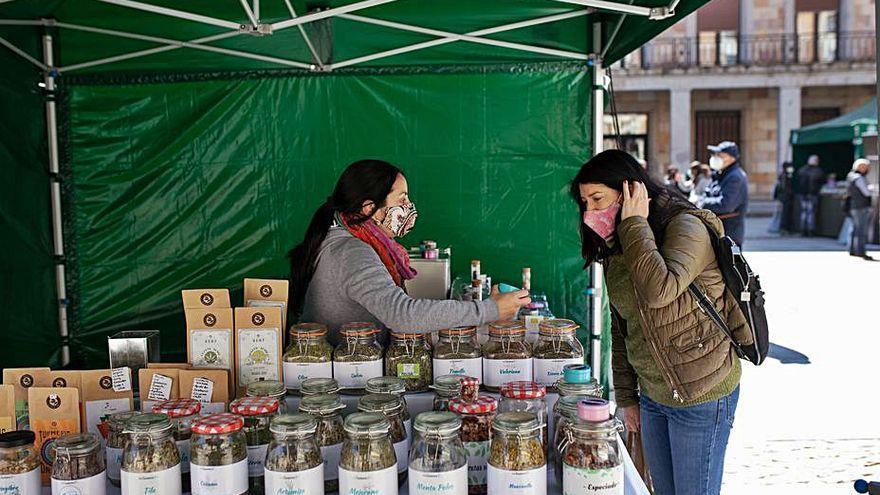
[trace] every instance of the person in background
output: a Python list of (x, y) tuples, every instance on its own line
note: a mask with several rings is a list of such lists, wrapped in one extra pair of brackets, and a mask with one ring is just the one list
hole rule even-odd
[(778, 213), (779, 217), (778, 230), (783, 233), (792, 232), (792, 219), (794, 199), (795, 197), (793, 184), (794, 168), (792, 162), (784, 162), (775, 187), (773, 195), (774, 199), (779, 202), (779, 208)]
[(670, 164), (666, 169), (665, 184), (670, 187), (673, 187), (683, 195), (687, 197), (692, 190), (692, 186), (689, 181), (686, 181), (684, 176), (680, 171), (677, 165)]
[(851, 256), (856, 256), (873, 261), (866, 251), (868, 229), (871, 216), (871, 193), (866, 178), (871, 163), (867, 159), (859, 158), (853, 164), (852, 170), (847, 177), (847, 185), (849, 200), (849, 212), (853, 225), (849, 252)]
[(818, 155), (810, 155), (807, 161), (807, 165), (801, 168), (797, 174), (797, 186), (800, 196), (801, 216), (800, 220), (802, 234), (806, 237), (811, 237), (815, 235), (816, 225), (816, 212), (818, 205), (820, 191), (825, 182), (825, 174), (819, 166), (820, 162)]
[(736, 143), (729, 141), (724, 141), (715, 146), (707, 146), (712, 153), (708, 163), (714, 172), (713, 178), (706, 190), (706, 195), (698, 206), (709, 210), (716, 214), (723, 223), (726, 235), (733, 239), (741, 248), (743, 244), (745, 235), (745, 216), (748, 205), (748, 178), (740, 162), (740, 152)]
[(690, 202), (696, 205), (701, 203), (706, 194), (706, 190), (711, 182), (712, 178), (712, 172), (710, 167), (697, 161), (693, 161), (690, 165), (690, 172), (692, 188), (689, 197)]

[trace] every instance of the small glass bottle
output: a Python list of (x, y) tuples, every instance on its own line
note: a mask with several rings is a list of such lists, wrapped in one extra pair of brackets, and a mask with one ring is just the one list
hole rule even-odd
[(548, 441), (548, 412), (546, 401), (546, 387), (535, 382), (508, 382), (501, 389), (501, 399), (498, 412), (523, 411), (535, 414), (541, 426), (540, 437), (546, 458)]
[(81, 493), (91, 495), (106, 495), (105, 459), (100, 440), (97, 435), (90, 433), (77, 433), (63, 436), (55, 442), (55, 458), (52, 466), (51, 489), (54, 495), (69, 493)]
[(373, 323), (347, 323), (340, 328), (341, 341), (334, 350), (333, 359), (333, 375), (339, 384), (341, 393), (358, 395), (363, 394), (367, 379), (383, 376), (382, 356), (384, 352), (377, 340), (378, 331)]
[(487, 462), (489, 451), (491, 435), (491, 428), (498, 406), (497, 400), (489, 396), (479, 396), (475, 401), (465, 401), (461, 399), (453, 399), (449, 401), (449, 410), (460, 415), (462, 420), (460, 436), (468, 456), (468, 495), (483, 495), (487, 493)]
[(489, 493), (502, 493), (510, 495), (529, 495), (546, 493), (547, 476), (546, 469), (546, 460), (539, 436), (540, 424), (535, 414), (528, 412), (506, 412), (497, 414), (492, 426), (493, 432), (488, 463), (488, 477)]
[(358, 411), (365, 412), (382, 413), (387, 417), (390, 425), (390, 437), (397, 457), (398, 479), (399, 483), (403, 483), (407, 476), (408, 455), (410, 442), (409, 432), (405, 428), (404, 412), (405, 407), (403, 402), (399, 397), (392, 394), (367, 394), (358, 401)]
[(244, 417), (244, 423), (243, 429), (246, 438), (248, 461), (249, 491), (251, 495), (264, 493), (264, 465), (270, 437), (269, 427), (272, 417), (278, 413), (279, 403), (277, 399), (269, 397), (245, 397), (233, 401), (230, 405), (230, 412)]
[(409, 494), (414, 495), (435, 495), (439, 493), (458, 494), (466, 494), (468, 487), (468, 456), (459, 435), (462, 421), (454, 412), (424, 412), (415, 417), (414, 430), (409, 461)]
[(504, 383), (511, 381), (532, 381), (533, 374), (531, 345), (524, 341), (525, 329), (522, 323), (514, 321), (502, 321), (489, 324), (489, 339), (483, 347), (483, 375), (485, 388), (489, 391), (497, 392)]
[(125, 430), (125, 423), (130, 419), (144, 413), (137, 411), (124, 411), (112, 414), (107, 421), (107, 433), (105, 449), (105, 463), (108, 481), (115, 487), (121, 487), (121, 470), (123, 455), (123, 451), (127, 437)]
[(541, 322), (539, 326), (539, 336), (538, 341), (535, 345), (533, 354), (534, 362), (534, 380), (539, 383), (548, 387), (553, 387), (559, 379), (563, 377), (563, 367), (568, 364), (583, 364), (584, 358), (584, 351), (583, 347), (576, 337), (577, 324), (573, 320), (559, 319), (550, 319)]
[(121, 495), (142, 495), (147, 494), (178, 495), (182, 494), (181, 477), (181, 460), (177, 445), (173, 437), (174, 426), (170, 418), (164, 414), (146, 413), (129, 419), (126, 423), (126, 431), (129, 437), (123, 452), (123, 462), (121, 472)]
[(366, 390), (367, 394), (390, 394), (398, 396), (401, 400), (403, 404), (403, 415), (407, 438), (411, 438), (412, 426), (412, 420), (406, 400), (405, 395), (405, 385), (403, 380), (397, 377), (385, 376), (373, 378), (367, 381)]
[(333, 349), (326, 339), (328, 329), (326, 325), (315, 323), (301, 323), (291, 326), (290, 333), (290, 342), (283, 356), (283, 369), (284, 383), (290, 394), (299, 395), (303, 380), (316, 377), (332, 378), (332, 357)]
[(286, 401), (287, 390), (283, 382), (276, 380), (258, 380), (247, 385), (246, 392), (246, 396), (251, 397), (268, 397), (276, 399), (279, 404), (278, 414), (282, 414), (287, 413), (288, 409)]
[(0, 492), (21, 495), (41, 495), (41, 475), (40, 460), (34, 445), (35, 432), (27, 430), (15, 430), (0, 434)]
[(278, 415), (272, 420), (270, 426), (272, 437), (268, 449), (265, 467), (265, 493), (271, 495), (281, 494), (324, 495), (324, 484), (323, 463), (320, 449), (315, 438), (317, 423), (312, 416), (304, 413)]
[(368, 493), (372, 495), (398, 495), (398, 473), (396, 456), (389, 433), (390, 424), (385, 415), (377, 413), (353, 413), (346, 418), (344, 427), (346, 435), (339, 464), (339, 494)]
[(571, 422), (566, 428), (566, 440), (562, 446), (563, 474), (562, 484), (564, 493), (586, 493), (599, 487), (608, 495), (624, 495), (624, 472), (619, 450), (618, 435), (622, 428), (620, 422), (611, 417), (608, 401), (596, 398), (581, 400), (578, 406), (577, 420)]
[(339, 386), (337, 381), (332, 378), (310, 378), (303, 381), (301, 387), (300, 392), (302, 396), (328, 394), (337, 394), (339, 391)]
[(180, 464), (182, 483), (182, 492), (191, 492), (190, 462), (191, 440), (191, 424), (198, 418), (201, 411), (201, 403), (196, 400), (184, 398), (160, 402), (153, 407), (153, 413), (168, 415), (174, 425), (173, 434), (180, 456)]
[(385, 353), (385, 359), (386, 375), (400, 378), (404, 380), (406, 392), (419, 392), (426, 391), (433, 378), (431, 349), (425, 338), (425, 334), (413, 333), (391, 332), (391, 341)]
[(192, 486), (201, 487), (212, 487), (212, 492), (233, 495), (244, 495), (248, 493), (248, 455), (246, 438), (243, 431), (244, 421), (242, 417), (231, 413), (220, 413), (201, 417), (192, 424), (191, 453), (191, 470)]
[(338, 466), (345, 434), (343, 421), (341, 412), (346, 408), (341, 400), (340, 396), (335, 394), (305, 395), (299, 405), (299, 410), (310, 415), (317, 420), (316, 439), (321, 452), (321, 456), (324, 460), (324, 481), (325, 491), (329, 493), (337, 491), (339, 487), (338, 482)]
[(439, 330), (438, 341), (434, 349), (433, 362), (433, 370), (434, 380), (443, 375), (450, 374), (472, 376), (483, 382), (482, 371), (482, 352), (477, 340), (477, 329), (473, 325)]

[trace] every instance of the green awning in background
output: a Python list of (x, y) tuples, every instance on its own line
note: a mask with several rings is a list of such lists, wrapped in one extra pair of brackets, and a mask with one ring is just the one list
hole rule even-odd
[(790, 141), (793, 146), (845, 142), (852, 143), (860, 137), (865, 131), (876, 131), (877, 125), (877, 98), (872, 99), (853, 111), (835, 118), (800, 128), (792, 131)]

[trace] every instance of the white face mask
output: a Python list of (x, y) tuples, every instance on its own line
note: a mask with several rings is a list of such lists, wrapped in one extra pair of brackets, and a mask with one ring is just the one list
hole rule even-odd
[(414, 204), (410, 202), (402, 205), (391, 206), (386, 209), (386, 214), (383, 220), (379, 223), (391, 232), (392, 232), (394, 237), (403, 237), (412, 230), (417, 219), (418, 213)]
[(724, 162), (722, 158), (716, 155), (714, 155), (709, 158), (709, 165), (712, 169), (717, 171), (722, 169), (724, 165)]

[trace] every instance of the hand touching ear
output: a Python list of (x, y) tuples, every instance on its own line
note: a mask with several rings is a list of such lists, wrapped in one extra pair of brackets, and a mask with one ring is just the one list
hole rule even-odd
[(643, 183), (639, 182), (634, 182), (624, 181), (623, 186), (623, 200), (621, 212), (621, 221), (631, 217), (642, 217), (647, 218), (649, 211), (649, 204), (651, 200), (648, 196), (647, 189)]

